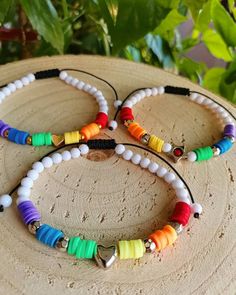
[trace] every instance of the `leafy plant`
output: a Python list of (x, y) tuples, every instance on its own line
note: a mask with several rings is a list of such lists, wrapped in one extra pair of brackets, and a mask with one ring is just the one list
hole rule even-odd
[[(144, 62), (185, 76), (236, 103), (236, 26), (235, 21), (236, 15), (235, 0), (200, 0), (196, 1), (188, 0), (82, 0), (41, 0), (0, 0), (0, 40), (2, 40), (0, 51), (1, 56), (0, 61), (2, 63), (26, 57), (70, 53), (76, 54), (83, 53), (118, 56), (138, 62)], [(202, 61), (196, 61), (191, 59), (189, 54), (192, 50), (204, 45), (212, 56), (223, 61), (225, 66), (210, 68)], [(188, 36), (182, 36), (180, 26), (187, 22), (192, 29)]]

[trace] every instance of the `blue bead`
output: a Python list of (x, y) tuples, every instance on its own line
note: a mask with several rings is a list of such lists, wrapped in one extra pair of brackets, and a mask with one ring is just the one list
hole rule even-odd
[(230, 139), (226, 138), (224, 138), (222, 139), (213, 145), (215, 147), (219, 148), (220, 150), (220, 154), (222, 154), (228, 151), (233, 145), (233, 144)]
[(27, 143), (27, 138), (29, 135), (29, 133), (24, 131), (19, 130), (14, 128), (10, 128), (9, 131), (8, 138), (9, 140), (18, 144), (23, 144), (23, 145)]
[(36, 238), (41, 242), (49, 246), (50, 247), (54, 247), (56, 246), (56, 242), (62, 237), (65, 235), (61, 232), (61, 231), (54, 228), (46, 224), (44, 224), (37, 230), (36, 234)]

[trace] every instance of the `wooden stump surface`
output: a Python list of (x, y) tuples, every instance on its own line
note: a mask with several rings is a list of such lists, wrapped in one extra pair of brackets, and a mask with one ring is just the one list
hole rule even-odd
[[(175, 166), (189, 184), (196, 200), (202, 204), (204, 211), (199, 220), (193, 219), (174, 245), (160, 253), (144, 256), (141, 260), (120, 261), (107, 271), (100, 270), (92, 261), (81, 261), (40, 244), (27, 230), (21, 221), (14, 205), (1, 216), (0, 229), (1, 240), (0, 247), (1, 266), (0, 271), (0, 294), (33, 294), (37, 295), (54, 294), (196, 294), (236, 294), (236, 232), (235, 228), (236, 208), (236, 168), (235, 161), (236, 151), (235, 147), (224, 156), (200, 164), (183, 162)], [(42, 215), (42, 221), (63, 230), (68, 235), (80, 234), (86, 238), (91, 238), (109, 244), (120, 239), (142, 238), (165, 223), (174, 206), (174, 192), (161, 180), (139, 167), (120, 159), (111, 151), (91, 151), (87, 158), (73, 160), (45, 171), (35, 183), (32, 193), (32, 199), (37, 205)], [(97, 109), (94, 99), (55, 78), (46, 80), (37, 81), (12, 95), (1, 104), (0, 113), (2, 119), (18, 129), (27, 130), (31, 132), (50, 131), (57, 134), (80, 127), (94, 119)], [(188, 80), (152, 67), (117, 59), (92, 56), (62, 56), (53, 58), (46, 57), (27, 60), (5, 65), (0, 67), (0, 79), (2, 84), (15, 80), (27, 73), (50, 68), (76, 68), (88, 71), (106, 79), (115, 86), (121, 100), (135, 88), (165, 85), (174, 85), (187, 87), (209, 93)], [(137, 121), (149, 131), (154, 131), (168, 141), (173, 140), (176, 144), (185, 143), (188, 149), (211, 144), (221, 136), (221, 129), (214, 114), (181, 96), (164, 95), (146, 99), (135, 106), (134, 111)], [(14, 187), (31, 165), (31, 164), (52, 148), (35, 148), (28, 146), (19, 146), (0, 138), (0, 194), (8, 192)], [(71, 72), (71, 74), (95, 86), (103, 91), (109, 103), (111, 119), (114, 113), (113, 103), (114, 95), (110, 88), (102, 82), (83, 74)], [(104, 130), (99, 138), (114, 138), (119, 142), (135, 142), (121, 125), (115, 132)], [(226, 106), (236, 115), (236, 109), (224, 100), (210, 94)], [(143, 155), (144, 151), (132, 149)]]

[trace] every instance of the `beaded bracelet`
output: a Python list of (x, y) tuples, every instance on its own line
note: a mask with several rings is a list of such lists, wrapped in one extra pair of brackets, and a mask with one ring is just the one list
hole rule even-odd
[[(116, 144), (114, 140), (94, 140), (88, 141), (88, 145), (83, 144), (76, 148), (72, 148), (71, 151), (63, 151), (62, 153), (54, 152), (51, 157), (49, 153), (39, 161), (35, 162), (32, 166), (32, 169), (27, 172), (27, 176), (23, 178), (17, 192), (18, 197), (16, 202), (18, 210), (25, 224), (27, 225), (30, 232), (35, 235), (36, 239), (48, 246), (75, 256), (78, 259), (95, 259), (99, 267), (105, 269), (111, 266), (119, 256), (120, 259), (136, 259), (141, 258), (144, 254), (162, 250), (176, 241), (177, 237), (188, 223), (191, 214), (192, 212), (197, 219), (202, 212), (202, 208), (200, 204), (195, 203), (191, 192), (186, 183), (174, 168), (163, 159), (177, 173), (175, 174), (146, 157), (142, 158), (141, 154), (135, 154), (130, 150), (125, 148), (125, 145), (133, 145), (131, 144)], [(169, 223), (160, 230), (157, 230), (149, 235), (147, 239), (127, 240), (118, 241), (117, 245), (113, 245), (109, 247), (105, 247), (102, 245), (98, 245), (96, 241), (82, 239), (78, 236), (67, 237), (63, 232), (47, 224), (41, 224), (41, 218), (40, 214), (30, 199), (31, 191), (34, 183), (38, 178), (40, 173), (47, 169), (64, 161), (68, 161), (72, 159), (78, 158), (82, 155), (86, 155), (89, 151), (89, 147), (94, 148), (114, 149), (116, 154), (126, 160), (138, 165), (159, 177), (172, 186), (175, 191), (177, 197), (177, 201)], [(11, 195), (2, 195), (0, 199), (1, 206), (9, 207), (11, 203)]]
[[(191, 91), (187, 88), (169, 86), (161, 87), (145, 88), (141, 88), (136, 90), (129, 94), (123, 102), (119, 101), (115, 101), (114, 106), (118, 109), (113, 121), (109, 122), (109, 129), (113, 130), (117, 128), (117, 123), (115, 120), (118, 113), (120, 110), (120, 119), (127, 128), (128, 132), (136, 139), (146, 145), (151, 149), (159, 153), (162, 152), (170, 156), (176, 163), (181, 159), (186, 159), (191, 162), (207, 160), (225, 153), (232, 148), (236, 135), (236, 128), (233, 119), (236, 120), (233, 114), (222, 105), (208, 96), (196, 91)], [(160, 138), (153, 134), (150, 134), (134, 120), (134, 116), (131, 108), (137, 103), (146, 97), (161, 95), (165, 93), (187, 96), (191, 101), (204, 106), (216, 113), (223, 123), (223, 138), (211, 146), (201, 147), (188, 152), (185, 151), (185, 146), (179, 146), (165, 142)]]
[[(108, 120), (108, 108), (107, 101), (103, 95), (103, 93), (96, 88), (70, 75), (64, 70), (54, 69), (51, 70), (41, 71), (34, 74), (29, 74), (18, 80), (3, 86), (0, 92), (0, 103), (8, 96), (18, 90), (30, 84), (36, 80), (55, 77), (59, 77), (63, 81), (68, 84), (93, 96), (96, 100), (99, 106), (99, 111), (96, 116), (96, 119), (91, 123), (85, 126), (80, 130), (66, 132), (62, 135), (55, 135), (49, 132), (35, 133), (30, 136), (29, 132), (15, 129), (0, 119), (0, 136), (9, 140), (15, 143), (24, 145), (27, 144), (35, 146), (47, 146), (51, 145), (58, 146), (63, 144), (67, 145), (73, 143), (77, 143), (82, 140), (86, 141), (98, 134), (99, 134), (101, 128), (105, 128)], [(115, 91), (112, 85), (103, 79), (84, 71), (72, 69), (67, 69), (69, 70), (81, 72), (88, 74), (108, 84)]]

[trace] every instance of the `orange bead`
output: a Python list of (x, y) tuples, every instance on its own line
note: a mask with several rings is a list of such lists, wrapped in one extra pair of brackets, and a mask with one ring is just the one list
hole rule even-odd
[(138, 123), (134, 122), (130, 124), (128, 128), (128, 132), (135, 138), (139, 140), (140, 140), (143, 135), (147, 133), (146, 130), (141, 127)]
[(90, 124), (83, 127), (80, 132), (84, 137), (85, 140), (87, 141), (91, 138), (98, 134), (99, 134), (100, 130), (98, 125), (95, 123), (90, 123)]
[(177, 234), (175, 230), (172, 226), (168, 225), (166, 225), (162, 230), (158, 230), (149, 236), (149, 240), (150, 238), (156, 245), (156, 250), (159, 251), (163, 249), (168, 246), (173, 244), (177, 238)]

